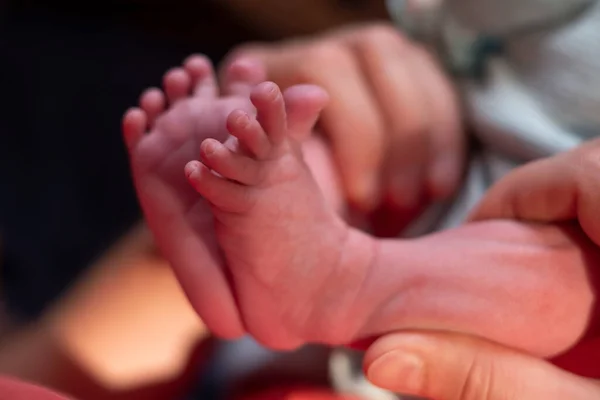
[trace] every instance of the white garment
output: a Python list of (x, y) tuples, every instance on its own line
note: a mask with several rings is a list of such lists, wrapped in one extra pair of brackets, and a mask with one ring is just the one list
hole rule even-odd
[[(445, 208), (439, 208), (438, 215), (428, 223), (419, 220), (409, 230), (410, 235), (418, 235), (459, 225), (491, 185), (513, 168), (529, 161), (571, 149), (589, 138), (600, 135), (600, 2), (593, 0), (518, 0), (512, 13), (508, 12), (508, 6), (517, 0), (448, 0), (442, 12), (438, 12), (438, 20), (441, 24), (438, 37), (449, 53), (455, 52), (476, 51), (475, 42), (491, 32), (502, 32), (497, 38), (504, 46), (503, 53), (482, 61), (473, 56), (445, 55), (448, 60), (469, 59), (482, 63), (484, 76), (481, 80), (466, 75), (457, 80), (467, 107), (467, 116), (481, 145), (470, 161), (467, 178), (457, 197)], [(464, 38), (447, 37), (457, 31), (445, 29), (448, 24), (472, 34), (471, 46), (466, 47)], [(531, 29), (527, 29), (526, 17), (531, 19)], [(486, 31), (486, 21), (494, 21)], [(559, 17), (561, 13), (566, 17), (561, 21)], [(511, 27), (519, 30), (512, 34)]]

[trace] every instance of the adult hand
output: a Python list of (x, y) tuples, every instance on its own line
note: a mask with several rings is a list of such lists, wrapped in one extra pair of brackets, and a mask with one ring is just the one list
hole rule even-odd
[(592, 400), (600, 398), (600, 385), (597, 381), (580, 377), (562, 370), (542, 360), (482, 340), (453, 334), (431, 333), (399, 333), (384, 337), (375, 342), (368, 351), (365, 357), (365, 370), (368, 378), (376, 385), (395, 392), (438, 400)]
[(350, 202), (366, 211), (372, 211), (385, 198), (399, 210), (414, 211), (427, 200), (444, 198), (452, 194), (460, 180), (464, 163), (464, 140), (456, 97), (452, 87), (432, 57), (423, 49), (410, 42), (391, 26), (386, 24), (377, 24), (369, 26), (352, 27), (316, 37), (270, 45), (258, 44), (241, 47), (229, 55), (228, 62), (246, 57), (264, 62), (268, 71), (268, 78), (285, 87), (300, 83), (318, 84), (329, 92), (331, 99), (329, 106), (323, 112), (319, 127), (330, 143), (341, 174), (343, 186)]
[[(569, 373), (549, 363), (482, 340), (453, 334), (433, 333), (400, 333), (381, 338), (371, 346), (365, 358), (365, 369), (369, 378), (377, 385), (394, 391), (442, 400), (461, 400), (478, 399), (495, 400), (564, 399), (583, 400), (600, 398), (600, 383)], [(596, 212), (600, 206), (600, 140), (594, 140), (570, 152), (529, 164), (514, 171), (492, 188), (473, 214), (472, 220), (495, 219), (500, 218), (552, 223), (567, 221), (577, 221), (587, 236), (595, 245), (600, 246), (600, 218)], [(600, 366), (589, 360), (597, 360), (600, 353), (599, 316), (595, 314), (590, 322), (590, 333), (579, 346), (557, 359), (555, 363), (586, 376), (600, 377)]]
[(488, 219), (509, 219), (533, 222), (552, 223), (570, 221), (578, 221), (584, 232), (596, 245), (600, 246), (600, 215), (597, 211), (600, 207), (600, 138), (588, 142), (571, 151), (530, 163), (513, 171), (491, 188), (471, 216), (471, 220), (476, 221)]

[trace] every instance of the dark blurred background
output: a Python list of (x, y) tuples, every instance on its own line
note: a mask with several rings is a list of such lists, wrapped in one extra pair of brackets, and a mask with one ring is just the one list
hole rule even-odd
[(51, 2), (19, 0), (4, 4), (0, 32), (0, 86), (2, 90), (0, 113), (0, 220), (3, 253), (2, 278), (5, 299), (12, 314), (21, 319), (32, 319), (71, 282), (86, 265), (102, 252), (140, 217), (129, 175), (126, 155), (120, 139), (120, 119), (125, 109), (136, 104), (140, 92), (146, 87), (160, 84), (162, 75), (168, 68), (178, 65), (191, 52), (203, 52), (217, 61), (236, 43), (261, 36), (238, 26), (222, 11), (203, 1), (136, 2), (114, 1)]

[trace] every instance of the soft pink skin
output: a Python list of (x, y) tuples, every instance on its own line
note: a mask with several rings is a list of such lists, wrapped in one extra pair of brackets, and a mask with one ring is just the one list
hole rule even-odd
[(127, 111), (123, 123), (123, 133), (129, 150), (134, 181), (140, 202), (148, 224), (162, 253), (171, 263), (191, 303), (207, 324), (217, 335), (227, 338), (236, 338), (245, 332), (234, 299), (225, 275), (224, 263), (219, 251), (215, 235), (210, 205), (189, 186), (183, 173), (186, 163), (196, 158), (201, 141), (209, 137), (224, 140), (227, 136), (224, 121), (232, 110), (238, 108), (253, 110), (243, 90), (263, 79), (262, 75), (254, 73), (244, 65), (231, 66), (229, 88), (232, 96), (218, 98), (217, 86), (211, 64), (205, 57), (193, 56), (188, 59), (182, 68), (173, 69), (165, 75), (164, 82), (165, 94), (157, 89), (148, 89), (140, 99), (140, 107)]
[[(238, 109), (254, 112), (249, 96), (252, 87), (264, 80), (264, 72), (261, 66), (250, 61), (242, 60), (231, 65), (224, 78), (223, 97), (219, 96), (215, 75), (209, 60), (202, 56), (191, 56), (182, 67), (171, 70), (164, 76), (164, 92), (158, 89), (149, 89), (140, 97), (140, 107), (127, 110), (123, 122), (123, 135), (129, 151), (132, 171), (137, 193), (148, 224), (162, 253), (171, 263), (191, 303), (210, 329), (220, 337), (235, 338), (245, 333), (226, 274), (223, 261), (214, 232), (214, 224), (210, 205), (195, 192), (186, 181), (184, 171), (185, 164), (197, 158), (202, 140), (209, 138), (224, 142), (229, 136), (226, 127), (226, 120), (231, 111)], [(330, 190), (324, 192), (331, 205), (341, 211), (339, 184), (323, 142), (315, 137), (306, 139), (305, 144), (311, 163), (323, 172), (315, 175), (316, 179)], [(315, 116), (317, 112), (304, 108), (304, 92), (308, 89), (308, 100), (316, 93), (316, 107), (326, 100), (319, 89), (301, 86), (287, 92), (292, 117), (297, 119), (299, 131), (308, 132), (311, 127), (304, 125), (306, 111)]]
[[(248, 329), (257, 339), (271, 347), (290, 348), (308, 341), (342, 344), (364, 337), (402, 329), (426, 329), (449, 330), (478, 335), (542, 356), (554, 355), (573, 345), (585, 331), (594, 296), (580, 249), (565, 231), (557, 227), (528, 225), (516, 222), (496, 221), (475, 223), (453, 230), (411, 241), (373, 239), (345, 225), (323, 198), (303, 159), (296, 137), (304, 135), (289, 118), (286, 130), (285, 99), (273, 83), (258, 85), (250, 96), (258, 111), (258, 119), (233, 112), (228, 120), (228, 129), (239, 140), (228, 149), (214, 141), (205, 141), (202, 148), (211, 147), (212, 153), (202, 152), (204, 165), (198, 162), (187, 164), (189, 182), (213, 205), (218, 239), (233, 275), (242, 315)], [(315, 120), (319, 109), (306, 98), (305, 108), (315, 110), (314, 116), (307, 112), (308, 128)], [(252, 152), (242, 150), (261, 146), (265, 147)]]
[[(186, 168), (190, 184), (212, 204), (217, 236), (232, 275), (244, 321), (250, 333), (268, 346), (283, 349), (299, 346), (308, 340), (331, 342), (344, 341), (352, 336), (332, 334), (325, 325), (346, 328), (349, 318), (338, 311), (351, 309), (352, 294), (335, 288), (358, 289), (366, 271), (362, 268), (370, 260), (358, 258), (348, 262), (342, 262), (362, 234), (349, 228), (325, 199), (303, 159), (300, 140), (308, 135), (327, 99), (325, 94), (316, 87), (291, 87), (284, 96), (275, 84), (266, 82), (253, 89), (250, 99), (258, 110), (257, 118), (241, 112), (233, 112), (226, 123), (233, 137), (223, 145), (213, 140), (203, 141), (201, 153), (203, 163), (193, 161)], [(294, 99), (298, 108), (294, 113), (289, 104)], [(336, 296), (323, 289), (332, 287)], [(299, 120), (299, 109), (304, 110)]]
[[(538, 226), (506, 221), (481, 222), (414, 240), (377, 240), (347, 226), (332, 205), (341, 204), (335, 188), (325, 197), (318, 186), (336, 182), (321, 142), (304, 142), (327, 99), (324, 93), (314, 86), (296, 86), (282, 94), (273, 83), (263, 83), (254, 88), (251, 79), (230, 86), (247, 97), (217, 98), (214, 89), (201, 89), (201, 95), (188, 97), (189, 87), (197, 85), (191, 72), (187, 71), (188, 87), (169, 111), (155, 112), (142, 98), (142, 110), (130, 111), (125, 120), (125, 135), (130, 149), (137, 190), (149, 224), (163, 253), (172, 263), (194, 307), (212, 330), (221, 336), (234, 337), (245, 329), (267, 346), (286, 350), (307, 342), (344, 343), (397, 330), (410, 329), (448, 330), (481, 336), (541, 356), (552, 356), (572, 346), (585, 332), (594, 301), (594, 291), (582, 251), (568, 230), (553, 226)], [(216, 238), (226, 258), (232, 286), (225, 280), (224, 263), (218, 256)], [(144, 138), (145, 117), (156, 127)], [(206, 200), (202, 200), (186, 185), (183, 166), (189, 182)], [(248, 69), (242, 75), (260, 77), (259, 69)], [(209, 88), (215, 88), (211, 71), (204, 78)], [(252, 116), (248, 95), (259, 113)], [(166, 82), (166, 92), (177, 92)], [(202, 116), (202, 126), (192, 123)], [(305, 159), (313, 163), (312, 175)], [(233, 136), (226, 137), (225, 125)], [(194, 161), (199, 151), (202, 162)]]

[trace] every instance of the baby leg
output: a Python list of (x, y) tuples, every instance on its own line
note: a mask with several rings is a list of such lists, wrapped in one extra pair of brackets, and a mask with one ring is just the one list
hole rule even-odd
[(367, 237), (349, 228), (326, 201), (303, 158), (300, 144), (308, 134), (326, 100), (326, 96), (320, 89), (310, 86), (294, 86), (283, 95), (275, 84), (265, 82), (252, 90), (251, 99), (258, 112), (257, 118), (237, 110), (228, 117), (228, 128), (233, 136), (224, 144), (205, 139), (201, 147), (202, 162), (190, 162), (186, 168), (188, 178), (193, 187), (210, 202), (215, 218), (215, 228), (234, 281), (243, 318), (248, 329), (260, 341), (275, 348), (291, 348), (309, 340), (342, 343), (348, 340), (357, 328), (354, 317), (342, 311), (351, 309), (369, 262), (371, 250)]

